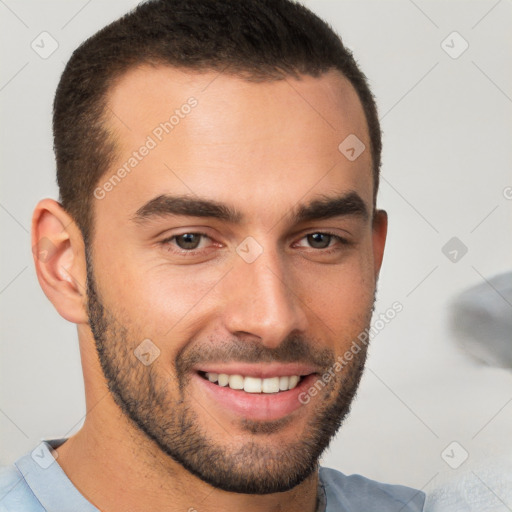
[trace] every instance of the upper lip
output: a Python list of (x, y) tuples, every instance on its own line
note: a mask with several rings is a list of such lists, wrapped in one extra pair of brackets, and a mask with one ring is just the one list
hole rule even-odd
[(207, 363), (201, 364), (194, 368), (197, 372), (207, 372), (220, 374), (237, 375), (260, 378), (276, 377), (297, 375), (298, 376), (305, 376), (310, 374), (319, 372), (318, 368), (314, 366), (301, 363), (259, 363), (261, 364), (235, 362), (229, 363), (217, 362), (219, 363)]

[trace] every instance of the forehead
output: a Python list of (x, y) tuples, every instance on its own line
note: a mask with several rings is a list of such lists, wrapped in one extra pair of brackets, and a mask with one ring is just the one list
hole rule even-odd
[[(356, 92), (350, 83), (335, 70), (317, 77), (303, 76), (298, 80), (290, 77), (278, 81), (253, 82), (231, 75), (215, 72), (189, 72), (166, 66), (152, 67), (145, 65), (132, 70), (122, 76), (110, 91), (107, 100), (107, 127), (114, 137), (117, 148), (116, 159), (97, 185), (108, 189), (104, 199), (96, 203), (99, 213), (129, 217), (144, 203), (161, 194), (190, 194), (228, 203), (241, 210), (274, 220), (302, 198), (355, 190), (371, 208), (373, 194), (370, 145), (364, 113)], [(366, 148), (357, 159), (351, 160), (339, 149), (340, 143), (355, 136)]]

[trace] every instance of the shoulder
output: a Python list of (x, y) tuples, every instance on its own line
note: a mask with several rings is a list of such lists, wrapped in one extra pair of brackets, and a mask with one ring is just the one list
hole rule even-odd
[(364, 510), (368, 512), (374, 511), (379, 512), (422, 512), (426, 496), (422, 491), (405, 486), (388, 484), (383, 483), (355, 474), (347, 476), (337, 470), (321, 467), (319, 474), (320, 482), (324, 489), (327, 502), (326, 512), (330, 512), (341, 509), (349, 511)]
[(24, 477), (14, 465), (10, 466), (0, 467), (0, 512), (44, 512), (44, 509), (31, 491)]

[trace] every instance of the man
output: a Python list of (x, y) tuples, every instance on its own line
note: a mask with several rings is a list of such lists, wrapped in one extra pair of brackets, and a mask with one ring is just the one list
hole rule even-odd
[(363, 74), (332, 29), (305, 8), (286, 0), (155, 0), (144, 4), (94, 35), (75, 51), (62, 76), (54, 103), (54, 131), (60, 201), (42, 199), (34, 211), (32, 231), (37, 275), (44, 292), (65, 319), (77, 324), (85, 383), (87, 415), (82, 429), (71, 438), (45, 442), (2, 472), (0, 510), (25, 511), (307, 511), (417, 511), (423, 508), (423, 492), (318, 467), (320, 457), (348, 413), (365, 364), (367, 341), (361, 337), (370, 324), (387, 231), (387, 213), (376, 208), (381, 148), (380, 129), (374, 101)]

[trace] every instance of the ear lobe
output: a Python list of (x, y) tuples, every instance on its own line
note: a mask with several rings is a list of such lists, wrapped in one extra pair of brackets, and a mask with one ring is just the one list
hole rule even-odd
[(32, 247), (37, 277), (43, 291), (56, 308), (60, 315), (69, 321), (77, 324), (88, 323), (86, 304), (86, 277), (85, 254), (83, 239), (80, 231), (73, 220), (59, 203), (51, 199), (44, 199), (36, 205), (32, 220)]
[(386, 210), (376, 210), (374, 216), (372, 229), (374, 261), (375, 275), (376, 282), (378, 278), (383, 259), (385, 244), (387, 236), (388, 218)]

